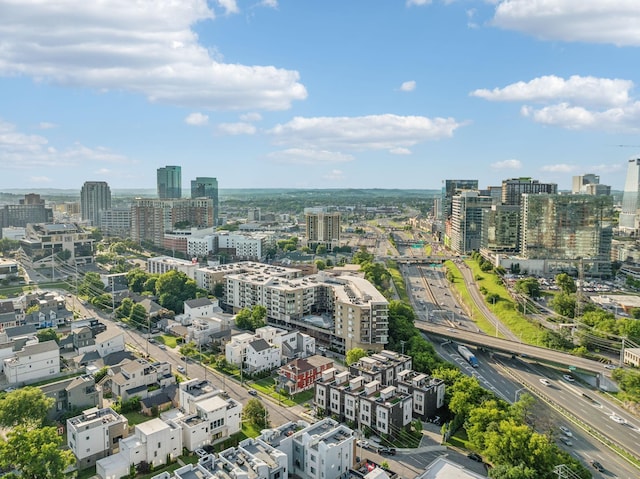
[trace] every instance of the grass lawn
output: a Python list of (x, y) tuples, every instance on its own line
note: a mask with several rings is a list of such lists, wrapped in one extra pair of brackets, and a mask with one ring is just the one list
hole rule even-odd
[(522, 314), (517, 309), (517, 305), (513, 300), (499, 277), (494, 273), (481, 271), (477, 262), (469, 259), (464, 261), (471, 269), (475, 278), (479, 288), (484, 287), (489, 293), (498, 295), (500, 299), (494, 304), (490, 303), (487, 305), (500, 320), (504, 324), (523, 342), (534, 345), (539, 344), (543, 336), (544, 330), (536, 323), (532, 323)]
[(162, 334), (164, 335), (154, 336), (154, 339), (168, 347), (172, 348), (176, 348), (177, 346), (177, 337), (173, 336), (174, 335)]
[(150, 420), (154, 418), (147, 416), (146, 416), (138, 412), (129, 412), (127, 413), (123, 413), (124, 416), (128, 419), (128, 423), (130, 427)]
[[(463, 302), (471, 312), (472, 319), (481, 330), (490, 335), (495, 335), (495, 327), (481, 312), (477, 307), (472, 299), (464, 281), (462, 274), (457, 267), (452, 261), (446, 261), (444, 264), (448, 272), (451, 272), (454, 280), (452, 284), (459, 294)], [(500, 333), (499, 337), (504, 338)]]
[(88, 479), (96, 475), (96, 468), (97, 467), (94, 466), (78, 471), (76, 476), (71, 475), (70, 473), (69, 477), (75, 477), (78, 479)]
[(406, 289), (404, 279), (399, 270), (395, 261), (390, 261), (390, 260), (386, 262), (386, 267), (390, 274), (392, 280), (394, 284), (400, 300), (405, 303), (409, 305), (409, 298)]

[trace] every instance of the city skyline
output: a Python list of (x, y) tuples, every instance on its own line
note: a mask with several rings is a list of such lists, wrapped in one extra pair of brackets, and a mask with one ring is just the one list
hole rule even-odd
[(640, 31), (625, 26), (640, 23), (640, 6), (621, 0), (610, 0), (605, 8), (584, 0), (406, 1), (399, 2), (329, 1), (317, 4), (278, 0), (186, 0), (179, 2), (146, 0), (135, 3), (112, 0), (97, 4), (75, 0), (28, 1), (0, 0), (3, 13), (0, 25), (0, 151), (3, 167), (0, 189), (80, 189), (85, 181), (106, 181), (112, 189), (155, 188), (157, 169), (167, 165), (181, 165), (184, 189), (194, 177), (218, 178), (220, 188), (278, 188), (439, 189), (446, 178), (477, 178), (481, 188), (520, 176), (558, 184), (558, 190), (570, 190), (573, 176), (593, 173), (614, 190), (623, 190), (628, 159), (640, 156), (637, 137), (640, 106), (635, 94), (635, 54), (640, 43)]

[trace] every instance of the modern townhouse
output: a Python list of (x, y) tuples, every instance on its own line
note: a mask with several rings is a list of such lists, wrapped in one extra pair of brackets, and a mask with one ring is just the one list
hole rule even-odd
[(405, 370), (400, 372), (396, 385), (400, 392), (411, 395), (413, 399), (413, 417), (422, 420), (426, 420), (435, 416), (438, 410), (444, 406), (445, 392), (445, 384), (443, 380), (438, 378), (434, 378), (422, 373), (411, 370)]
[(53, 340), (40, 343), (26, 345), (12, 356), (3, 360), (3, 369), (7, 380), (10, 384), (27, 383), (36, 381), (40, 379), (47, 378), (60, 373), (60, 357), (58, 344)]
[(93, 408), (85, 410), (81, 415), (67, 420), (67, 444), (69, 448), (75, 455), (78, 469), (84, 469), (93, 465), (100, 459), (118, 452), (120, 439), (127, 437), (128, 433), (128, 422), (127, 418), (117, 413), (111, 408)]
[(76, 410), (83, 410), (98, 406), (100, 403), (100, 395), (95, 383), (93, 375), (89, 374), (84, 375), (58, 381), (44, 385), (39, 386), (45, 396), (54, 399), (54, 405), (49, 411), (47, 415), (49, 419), (54, 419), (68, 412)]
[(157, 391), (159, 393), (162, 388), (175, 383), (175, 377), (172, 373), (170, 364), (166, 362), (150, 362), (144, 359), (138, 359), (128, 361), (121, 365), (111, 368), (108, 373), (100, 382), (101, 388), (108, 389), (112, 392), (114, 396), (119, 397), (125, 401), (137, 395), (141, 398), (145, 398)]

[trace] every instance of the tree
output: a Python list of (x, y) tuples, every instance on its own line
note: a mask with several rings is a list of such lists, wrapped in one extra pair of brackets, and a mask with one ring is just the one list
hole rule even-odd
[(64, 471), (76, 461), (71, 450), (61, 450), (62, 436), (58, 435), (56, 428), (48, 427), (32, 429), (23, 426), (19, 426), (8, 432), (6, 442), (0, 442), (0, 467), (13, 468), (20, 470), (20, 478), (27, 479), (65, 479)]
[(57, 342), (58, 344), (59, 340), (58, 335), (53, 329), (49, 328), (45, 329), (43, 329), (37, 332), (36, 335), (38, 339), (39, 342), (43, 342), (53, 340)]
[(327, 246), (321, 244), (316, 247), (315, 255), (325, 255), (327, 252)]
[(44, 422), (48, 411), (55, 403), (55, 399), (46, 397), (40, 388), (34, 387), (25, 387), (6, 394), (4, 398), (0, 399), (0, 426), (7, 427), (11, 427), (22, 426), (32, 428), (40, 427)]
[(327, 265), (327, 264), (325, 261), (321, 260), (316, 260), (315, 263), (316, 266), (319, 271), (326, 269)]
[(155, 293), (158, 297), (158, 301), (160, 305), (179, 314), (183, 312), (184, 302), (187, 300), (196, 298), (197, 286), (195, 280), (189, 278), (185, 273), (174, 270), (172, 270), (160, 275), (155, 283)]
[(137, 328), (145, 329), (149, 327), (147, 315), (147, 311), (142, 304), (137, 303), (132, 306), (128, 320), (130, 324)]
[(95, 373), (94, 374), (94, 381), (96, 384), (100, 381), (108, 374), (109, 368), (108, 366), (105, 366), (99, 370)]
[(549, 303), (553, 310), (557, 313), (561, 315), (566, 317), (573, 318), (575, 314), (575, 307), (576, 303), (575, 296), (567, 294), (561, 293), (556, 295)]
[(250, 308), (244, 308), (237, 313), (235, 320), (236, 326), (241, 329), (245, 329), (255, 331), (256, 328), (262, 327), (266, 324), (265, 319), (266, 319), (267, 311), (265, 307), (260, 305), (257, 305)]
[(566, 273), (561, 273), (555, 276), (555, 282), (556, 284), (564, 294), (569, 294), (577, 292), (577, 287), (573, 278)]
[(221, 282), (214, 284), (214, 286), (213, 293), (216, 298), (222, 298), (224, 295), (225, 287), (225, 283)]
[(520, 293), (524, 294), (532, 298), (536, 298), (540, 297), (541, 291), (540, 284), (536, 278), (524, 278), (516, 281), (515, 286), (516, 291)]
[(249, 421), (250, 424), (259, 429), (264, 429), (268, 427), (267, 413), (266, 409), (260, 400), (255, 398), (249, 400), (246, 404), (243, 410), (243, 415), (245, 419)]
[(354, 348), (347, 351), (346, 356), (346, 365), (350, 365), (356, 362), (361, 358), (367, 356), (367, 354), (365, 350), (361, 348)]
[(105, 288), (104, 284), (100, 278), (100, 274), (93, 272), (89, 272), (84, 275), (82, 282), (78, 286), (78, 294), (84, 296), (91, 298), (99, 295), (103, 293)]
[(138, 293), (142, 293), (144, 290), (144, 286), (145, 282), (149, 279), (150, 275), (147, 273), (139, 269), (133, 269), (127, 273), (126, 277), (128, 286), (131, 291)]
[(116, 317), (121, 320), (130, 317), (131, 313), (134, 303), (130, 298), (124, 298), (118, 308), (116, 308)]

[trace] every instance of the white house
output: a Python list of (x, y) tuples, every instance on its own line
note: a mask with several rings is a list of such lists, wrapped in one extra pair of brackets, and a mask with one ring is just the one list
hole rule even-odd
[(120, 396), (123, 401), (137, 395), (144, 399), (148, 396), (148, 390), (149, 386), (160, 386), (158, 389), (175, 383), (175, 377), (172, 373), (170, 363), (164, 362), (157, 362), (151, 363), (144, 359), (135, 359), (126, 363), (119, 367), (111, 368), (101, 383), (110, 386), (111, 391), (116, 396)]
[(126, 350), (125, 349), (125, 340), (124, 333), (118, 329), (112, 328), (96, 335), (95, 342), (96, 350), (101, 357), (104, 357), (112, 353)]
[(229, 322), (225, 318), (215, 317), (209, 317), (205, 318), (196, 318), (191, 321), (191, 325), (187, 327), (187, 341), (193, 342), (197, 345), (206, 345), (216, 333), (219, 333), (224, 330), (229, 330), (230, 328)]
[(245, 369), (251, 373), (256, 373), (264, 371), (268, 371), (276, 368), (281, 365), (281, 356), (279, 348), (268, 343), (264, 339), (260, 338), (261, 339), (256, 339), (248, 344), (245, 350)]
[(120, 450), (118, 454), (96, 461), (96, 473), (103, 479), (118, 479), (128, 475), (130, 466), (145, 461), (154, 467), (166, 464), (167, 459), (176, 459), (182, 452), (182, 432), (177, 425), (155, 418), (149, 421), (136, 425), (134, 434), (120, 441)]
[(243, 333), (232, 336), (230, 341), (225, 346), (225, 357), (227, 362), (239, 366), (244, 360), (246, 356), (246, 352), (245, 351), (248, 344), (256, 339), (255, 335), (248, 333)]
[(99, 459), (117, 453), (120, 439), (128, 436), (128, 422), (127, 418), (117, 413), (112, 408), (93, 408), (85, 410), (81, 415), (67, 420), (67, 446), (75, 454), (77, 467), (81, 469), (92, 466)]
[(307, 334), (296, 331), (289, 331), (284, 329), (271, 326), (265, 326), (256, 329), (256, 335), (261, 338), (266, 340), (270, 344), (278, 347), (281, 352), (282, 358), (286, 358), (287, 361), (298, 358), (305, 358), (314, 355), (316, 351), (316, 343), (315, 339)]
[(4, 359), (4, 371), (7, 381), (11, 384), (33, 381), (51, 376), (60, 373), (60, 360), (58, 344), (53, 340), (40, 343), (26, 345), (12, 357)]
[(184, 313), (178, 317), (183, 325), (189, 325), (195, 318), (207, 318), (212, 317), (214, 313), (218, 313), (222, 311), (220, 307), (217, 299), (201, 298), (197, 298), (195, 299), (184, 301)]

